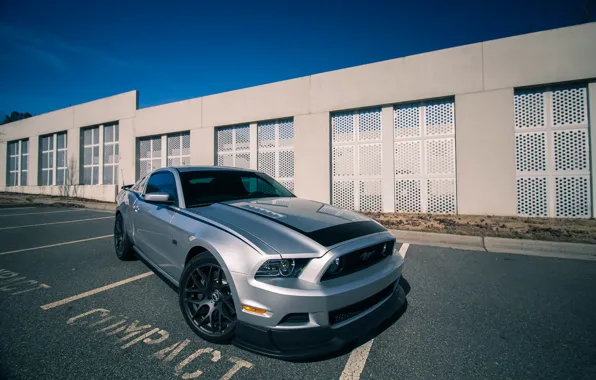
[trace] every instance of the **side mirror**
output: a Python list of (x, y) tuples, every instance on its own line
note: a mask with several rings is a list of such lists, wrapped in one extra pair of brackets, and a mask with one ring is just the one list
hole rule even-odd
[(157, 192), (153, 192), (155, 193), (149, 193), (144, 195), (144, 200), (149, 203), (170, 203), (174, 202), (172, 201), (167, 193)]

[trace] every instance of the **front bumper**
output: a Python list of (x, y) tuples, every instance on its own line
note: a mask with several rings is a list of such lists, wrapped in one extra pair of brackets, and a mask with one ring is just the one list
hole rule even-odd
[(323, 356), (336, 351), (353, 341), (369, 333), (380, 325), (384, 321), (394, 315), (405, 305), (406, 296), (397, 279), (391, 293), (386, 298), (362, 313), (360, 316), (344, 323), (339, 323), (335, 326), (308, 327), (296, 329), (270, 328), (252, 325), (242, 321), (238, 321), (236, 326), (234, 344), (249, 351), (268, 356), (288, 360), (304, 360)]

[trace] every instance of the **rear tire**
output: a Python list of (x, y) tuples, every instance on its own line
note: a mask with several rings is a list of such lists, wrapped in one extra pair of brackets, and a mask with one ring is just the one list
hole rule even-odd
[(209, 342), (220, 344), (228, 343), (233, 339), (237, 317), (229, 281), (217, 260), (209, 254), (201, 254), (188, 261), (182, 274), (179, 286), (179, 304), (184, 317), (187, 323), (198, 336)]
[(123, 261), (129, 261), (135, 259), (135, 255), (134, 251), (133, 246), (127, 234), (126, 230), (124, 226), (123, 218), (121, 214), (117, 214), (115, 223), (114, 228), (114, 245), (117, 257)]

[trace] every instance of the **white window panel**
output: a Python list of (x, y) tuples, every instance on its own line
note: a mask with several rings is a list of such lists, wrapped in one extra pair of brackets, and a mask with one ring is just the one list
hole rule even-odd
[(547, 217), (591, 218), (592, 214), (591, 198), (589, 128), (587, 96), (587, 89), (585, 85), (569, 86), (516, 91), (514, 96), (515, 114), (515, 151), (517, 186), (517, 212), (519, 216)]
[(332, 204), (337, 207), (362, 211), (371, 211), (380, 212), (382, 208), (382, 188), (381, 184), (382, 170), (382, 137), (381, 108), (376, 108), (336, 113), (331, 116), (332, 140)]
[[(17, 186), (20, 184), (22, 185), (23, 172), (22, 167), (22, 144), (28, 142), (25, 140), (7, 142), (7, 151), (8, 155), (7, 166), (7, 179), (6, 186)], [(24, 175), (26, 179), (26, 169)], [(26, 168), (26, 164), (24, 167)]]
[(238, 125), (240, 126), (218, 128), (216, 131), (217, 147), (217, 166), (227, 166), (245, 168), (250, 168), (251, 154), (256, 154), (256, 152), (251, 152), (250, 143), (250, 129), (249, 125)]
[(257, 163), (258, 170), (263, 172), (274, 178), (290, 191), (294, 191), (294, 124), (293, 119), (282, 119), (273, 121), (261, 122), (257, 124), (257, 138), (258, 142), (257, 147), (258, 150)]
[(54, 155), (53, 142), (54, 138), (53, 134), (48, 136), (44, 136), (40, 138), (40, 152), (41, 158), (40, 173), (40, 185), (44, 186), (47, 185), (53, 185), (53, 180), (54, 166), (53, 159)]
[(111, 124), (109, 125), (103, 125), (103, 173), (102, 184), (118, 184), (119, 152), (119, 124)]
[(396, 212), (452, 214), (457, 212), (456, 197), (456, 175), (455, 132), (454, 101), (450, 100), (434, 100), (423, 102), (394, 106), (394, 129), (395, 207)]
[(66, 132), (56, 134), (57, 147), (56, 152), (56, 185), (62, 185), (66, 184), (67, 172), (67, 137)]
[(101, 126), (95, 126), (97, 127), (87, 128), (82, 130), (83, 138), (83, 177), (82, 184), (87, 185), (95, 185), (99, 184), (99, 171), (100, 149), (100, 130)]

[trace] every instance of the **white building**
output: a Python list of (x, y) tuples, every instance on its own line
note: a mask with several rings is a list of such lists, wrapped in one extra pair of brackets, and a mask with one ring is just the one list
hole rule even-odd
[(582, 25), (473, 44), (142, 109), (134, 91), (47, 113), (0, 127), (5, 143), (0, 145), (0, 190), (36, 194), (67, 194), (113, 202), (119, 185), (131, 183), (150, 170), (168, 165), (225, 165), (255, 168), (269, 173), (299, 196), (358, 210), (569, 217), (592, 217), (594, 213), (596, 180), (592, 173), (596, 158), (596, 133), (589, 117), (596, 114), (596, 23)]

